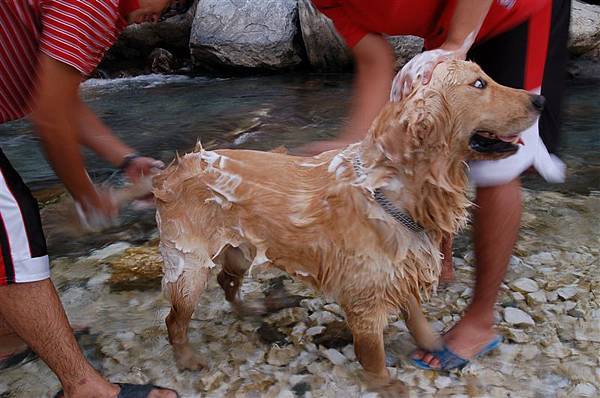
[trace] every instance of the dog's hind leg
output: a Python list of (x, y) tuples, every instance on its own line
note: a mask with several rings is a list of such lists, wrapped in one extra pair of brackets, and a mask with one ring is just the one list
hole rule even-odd
[(219, 256), (219, 257), (216, 261), (222, 265), (222, 269), (218, 275), (217, 280), (224, 292), (227, 301), (233, 304), (238, 304), (241, 302), (240, 289), (244, 275), (250, 266), (250, 262), (246, 258), (241, 249), (234, 247), (227, 247)]
[(173, 347), (177, 366), (179, 369), (200, 370), (206, 366), (200, 355), (193, 350), (189, 343), (188, 336), (188, 329), (190, 321), (198, 302), (200, 296), (206, 287), (210, 268), (201, 266), (191, 268), (186, 268), (179, 277), (176, 282), (164, 282), (163, 289), (166, 297), (170, 300), (172, 307), (170, 312), (166, 319), (166, 323), (168, 331), (169, 340)]
[(408, 299), (408, 308), (404, 315), (405, 315), (405, 322), (418, 347), (428, 351), (435, 351), (442, 348), (442, 341), (439, 335), (433, 331), (422, 310), (417, 298), (411, 295)]

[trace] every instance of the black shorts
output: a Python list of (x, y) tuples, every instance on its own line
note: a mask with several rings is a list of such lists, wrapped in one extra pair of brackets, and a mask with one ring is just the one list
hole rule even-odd
[(37, 202), (19, 175), (9, 162), (4, 153), (0, 149), (0, 286), (16, 283), (37, 281), (49, 278), (49, 260)]
[[(547, 22), (534, 20), (535, 16), (529, 20), (514, 28), (493, 38), (478, 44), (471, 49), (467, 57), (479, 64), (485, 72), (497, 82), (506, 86), (530, 90), (538, 88), (541, 83), (541, 93), (546, 99), (545, 106), (539, 121), (539, 134), (549, 152), (557, 154), (559, 149), (560, 137), (561, 108), (564, 91), (564, 84), (568, 57), (567, 44), (569, 32), (571, 0), (553, 0), (551, 5), (549, 33), (545, 36), (539, 26)], [(537, 56), (546, 45), (545, 58)]]

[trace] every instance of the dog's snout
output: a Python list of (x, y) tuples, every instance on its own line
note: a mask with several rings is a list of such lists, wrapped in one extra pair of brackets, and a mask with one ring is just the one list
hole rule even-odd
[(540, 95), (532, 95), (531, 98), (531, 102), (533, 106), (536, 110), (541, 112), (543, 110), (545, 102), (545, 97)]

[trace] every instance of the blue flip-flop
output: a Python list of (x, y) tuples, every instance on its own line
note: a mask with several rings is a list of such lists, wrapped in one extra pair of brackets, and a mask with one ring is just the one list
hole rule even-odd
[(498, 348), (502, 342), (502, 336), (497, 336), (484, 347), (470, 360), (461, 357), (448, 348), (445, 344), (441, 350), (431, 352), (431, 355), (438, 359), (440, 363), (440, 368), (433, 368), (427, 363), (421, 359), (415, 359), (411, 357), (410, 361), (415, 366), (421, 369), (447, 372), (456, 369), (460, 370), (470, 363), (474, 359), (479, 358)]

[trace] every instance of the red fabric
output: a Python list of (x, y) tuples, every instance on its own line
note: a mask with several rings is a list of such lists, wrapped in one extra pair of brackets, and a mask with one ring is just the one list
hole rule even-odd
[(548, 39), (550, 35), (551, 22), (552, 18), (552, 3), (550, 3), (534, 16), (530, 20), (528, 36), (528, 49), (526, 63), (524, 85), (524, 90), (532, 90), (542, 86), (548, 48)]
[[(90, 74), (96, 67), (108, 49), (112, 46), (127, 23), (121, 14), (119, 0), (13, 0), (7, 1), (1, 0), (0, 5), (0, 123), (20, 118), (29, 112), (29, 101), (32, 95), (36, 74), (38, 57), (41, 52), (76, 69), (84, 75)], [(131, 0), (123, 0), (131, 4)]]
[(120, 12), (123, 17), (125, 17), (132, 12), (136, 10), (140, 7), (139, 0), (120, 0), (119, 7), (120, 5)]
[[(318, 9), (332, 20), (337, 30), (349, 46), (353, 47), (368, 33), (379, 33), (389, 35), (412, 35), (426, 38), (426, 48), (435, 48), (442, 44), (446, 37), (448, 28), (456, 5), (456, 0), (351, 0), (311, 0)], [(550, 0), (495, 0), (492, 5), (479, 33), (477, 41), (492, 37), (508, 30), (518, 25), (550, 4)]]

